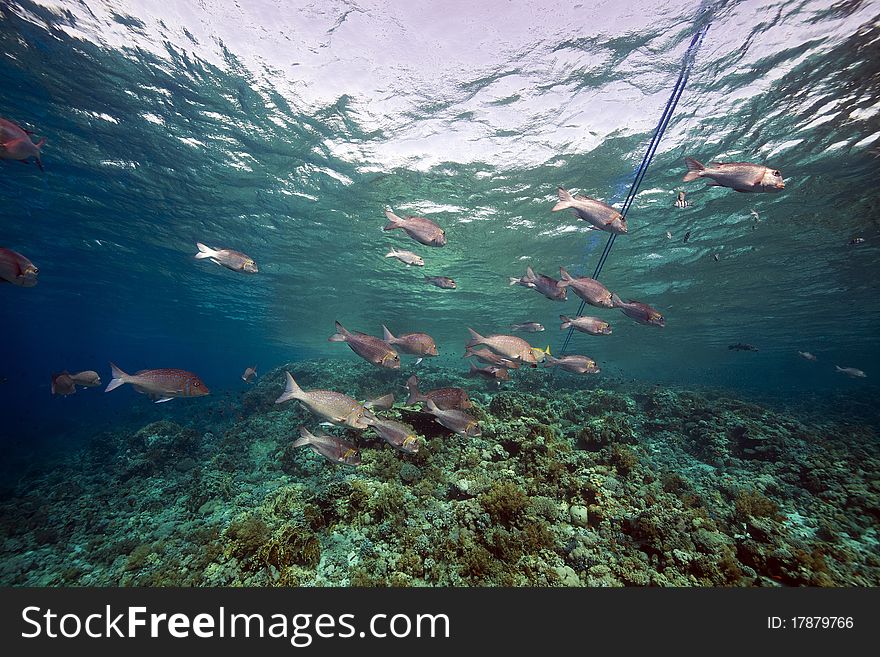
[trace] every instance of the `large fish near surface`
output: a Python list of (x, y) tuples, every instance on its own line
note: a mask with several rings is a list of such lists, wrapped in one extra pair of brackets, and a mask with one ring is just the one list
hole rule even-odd
[(396, 337), (383, 324), (383, 342), (391, 346), (397, 347), (401, 351), (407, 354), (414, 355), (421, 357), (430, 356), (438, 356), (438, 351), (434, 339), (426, 333), (414, 333), (402, 334)]
[(204, 396), (211, 393), (198, 376), (190, 372), (178, 369), (163, 369), (141, 370), (132, 375), (127, 374), (111, 362), (112, 378), (105, 391), (109, 392), (125, 384), (131, 384), (137, 392), (148, 395), (158, 403), (165, 402), (175, 398)]
[(397, 449), (406, 453), (417, 453), (419, 448), (419, 440), (414, 428), (407, 424), (393, 420), (387, 419), (376, 418), (370, 421), (370, 425), (384, 440)]
[(785, 188), (785, 183), (780, 172), (767, 166), (740, 162), (727, 163), (711, 162), (709, 167), (690, 157), (686, 157), (685, 162), (689, 171), (682, 180), (686, 182), (706, 177), (709, 186), (722, 186), (746, 193), (771, 192), (778, 192)]
[(561, 331), (571, 327), (579, 331), (593, 335), (610, 335), (612, 331), (610, 324), (598, 318), (589, 316), (580, 316), (573, 318), (564, 315), (560, 315), (561, 325)]
[(443, 289), (457, 289), (457, 284), (453, 279), (443, 276), (425, 276), (424, 280), (430, 284)]
[(335, 323), (336, 333), (329, 337), (327, 341), (336, 342), (346, 342), (354, 352), (365, 360), (376, 366), (391, 369), (400, 369), (400, 358), (398, 353), (382, 340), (373, 336), (358, 332), (348, 332), (337, 320)]
[(613, 307), (620, 309), (627, 316), (642, 324), (661, 327), (665, 327), (665, 319), (663, 315), (648, 305), (640, 302), (631, 300), (624, 302), (614, 293), (612, 299)]
[(25, 130), (8, 120), (0, 118), (0, 159), (7, 159), (28, 162), (32, 156), (39, 168), (43, 172), (40, 149), (47, 143), (45, 137), (35, 144), (32, 140), (30, 131)]
[(448, 387), (431, 390), (424, 393), (420, 392), (418, 385), (418, 379), (416, 375), (412, 375), (405, 384), (409, 394), (406, 404), (411, 405), (418, 403), (434, 402), (439, 409), (446, 410), (456, 409), (463, 410), (471, 407), (472, 405), (467, 393), (464, 389), (455, 387)]
[(528, 267), (525, 275), (520, 278), (510, 277), (509, 285), (518, 285), (536, 290), (549, 299), (558, 301), (562, 301), (566, 300), (566, 287), (559, 287), (559, 281), (543, 274), (536, 274), (531, 267)]
[(395, 258), (408, 265), (423, 266), (425, 265), (424, 259), (411, 251), (403, 250), (396, 250), (393, 248), (385, 255), (385, 259), (390, 257)]
[(511, 360), (497, 354), (488, 349), (475, 349), (469, 346), (462, 358), (475, 357), (482, 362), (492, 366), (513, 369), (518, 369), (520, 365), (519, 361)]
[(866, 378), (866, 373), (859, 369), (852, 367), (842, 367), (835, 365), (836, 371), (845, 375), (851, 378)]
[(573, 278), (565, 269), (560, 266), (561, 281), (557, 284), (561, 287), (569, 287), (573, 290), (575, 294), (587, 303), (596, 307), (612, 308), (612, 293), (603, 285), (593, 278), (585, 277)]
[(545, 366), (557, 367), (576, 374), (592, 374), (599, 373), (601, 370), (596, 364), (594, 360), (586, 356), (578, 355), (567, 355), (559, 358), (548, 356), (546, 360)]
[(7, 282), (24, 287), (34, 287), (37, 283), (37, 277), (39, 270), (30, 260), (21, 254), (10, 249), (0, 247), (0, 283)]
[(490, 365), (484, 368), (481, 368), (471, 363), (467, 376), (472, 377), (481, 377), (496, 382), (510, 379), (509, 370), (505, 367), (493, 365)]
[(555, 212), (566, 209), (573, 209), (577, 217), (591, 224), (592, 228), (618, 234), (626, 234), (628, 230), (625, 218), (619, 211), (601, 201), (580, 195), (574, 196), (560, 186), (557, 190), (559, 201), (551, 210)]
[(197, 243), (197, 247), (199, 251), (195, 256), (196, 259), (209, 259), (213, 262), (234, 271), (249, 273), (258, 273), (258, 268), (254, 260), (245, 254), (229, 249), (214, 249), (201, 243)]
[(426, 410), (433, 415), (438, 423), (458, 434), (465, 436), (478, 436), (482, 434), (477, 420), (463, 411), (455, 409), (447, 410), (440, 409), (431, 399), (426, 402)]
[(467, 328), (473, 338), (465, 346), (469, 348), (480, 344), (484, 345), (497, 354), (511, 360), (536, 366), (539, 360), (530, 344), (519, 337), (507, 335), (497, 335), (483, 336), (472, 329)]
[(357, 429), (366, 429), (373, 414), (362, 404), (347, 395), (329, 390), (318, 390), (305, 391), (300, 388), (289, 372), (286, 372), (286, 389), (274, 403), (279, 404), (294, 399), (300, 402), (313, 413), (335, 424), (348, 426)]
[(302, 446), (309, 446), (315, 452), (333, 462), (355, 466), (361, 464), (361, 457), (357, 446), (351, 443), (325, 433), (312, 434), (307, 428), (301, 426), (300, 431), (301, 437), (294, 441), (292, 445), (295, 449)]
[(385, 213), (389, 223), (384, 226), (383, 230), (387, 231), (397, 229), (402, 229), (410, 237), (416, 241), (427, 246), (441, 247), (446, 245), (447, 241), (445, 231), (434, 222), (426, 218), (411, 216), (404, 218), (397, 216), (389, 209)]

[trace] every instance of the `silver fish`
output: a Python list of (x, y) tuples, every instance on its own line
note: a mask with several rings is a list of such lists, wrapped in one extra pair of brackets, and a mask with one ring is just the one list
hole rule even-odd
[(483, 336), (472, 329), (468, 328), (472, 338), (466, 345), (467, 348), (481, 344), (486, 346), (497, 354), (511, 360), (529, 364), (536, 366), (538, 360), (531, 346), (524, 340), (516, 336), (502, 335), (497, 335)]
[(410, 405), (421, 402), (425, 403), (429, 400), (433, 401), (440, 409), (447, 410), (455, 409), (464, 410), (472, 406), (467, 393), (464, 389), (455, 387), (440, 388), (428, 391), (424, 393), (420, 392), (418, 386), (418, 379), (414, 374), (406, 381), (406, 387), (409, 393), (409, 397), (406, 403)]
[(453, 279), (442, 276), (424, 276), (425, 281), (437, 287), (444, 289), (457, 289), (457, 284)]
[(560, 273), (562, 280), (557, 284), (561, 287), (569, 286), (575, 294), (589, 304), (598, 307), (612, 308), (612, 293), (603, 285), (593, 278), (585, 277), (575, 278), (570, 275), (564, 268), (560, 267)]
[(866, 373), (859, 369), (851, 367), (846, 367), (842, 368), (839, 366), (835, 366), (837, 372), (842, 373), (851, 378), (866, 378)]
[(557, 190), (559, 201), (551, 210), (555, 212), (566, 209), (573, 209), (577, 217), (589, 223), (596, 229), (618, 234), (626, 234), (628, 230), (626, 221), (622, 214), (610, 206), (600, 201), (580, 195), (574, 196), (560, 186)]
[(520, 278), (510, 277), (509, 285), (518, 285), (536, 290), (549, 299), (553, 300), (562, 301), (566, 300), (566, 288), (558, 286), (559, 281), (543, 274), (536, 274), (531, 267), (528, 267), (525, 275)]
[(327, 340), (333, 342), (346, 342), (353, 351), (371, 364), (388, 369), (400, 369), (400, 358), (397, 352), (382, 340), (373, 336), (358, 332), (349, 332), (337, 321), (335, 322), (336, 332)]
[(254, 366), (247, 367), (241, 377), (243, 381), (249, 384), (253, 384), (257, 376), (256, 369), (256, 365)]
[(613, 307), (620, 309), (627, 316), (642, 324), (661, 327), (665, 327), (665, 319), (663, 315), (648, 305), (640, 302), (631, 300), (624, 302), (614, 293), (612, 299)]
[(296, 448), (308, 445), (314, 451), (332, 462), (355, 466), (361, 464), (361, 458), (357, 446), (334, 436), (324, 433), (313, 434), (304, 427), (300, 427), (301, 437), (293, 442), (292, 446)]
[(395, 258), (408, 265), (423, 266), (425, 265), (424, 259), (411, 251), (401, 250), (392, 249), (385, 255), (385, 259), (390, 257)]
[(813, 354), (809, 352), (798, 351), (798, 355), (802, 358), (809, 361), (818, 361), (817, 357)]
[(598, 318), (589, 316), (582, 316), (571, 318), (565, 315), (560, 315), (560, 319), (562, 323), (560, 328), (563, 330), (572, 327), (579, 331), (593, 335), (610, 335), (612, 331), (610, 324)]
[(729, 163), (711, 162), (709, 167), (690, 157), (686, 157), (685, 162), (689, 171), (682, 180), (686, 182), (707, 177), (709, 186), (721, 186), (730, 188), (736, 191), (749, 193), (762, 192), (778, 192), (785, 188), (785, 183), (779, 171), (763, 165), (739, 162)]
[(335, 424), (348, 426), (357, 429), (365, 429), (368, 425), (368, 420), (372, 418), (372, 413), (356, 400), (342, 393), (320, 389), (308, 391), (302, 390), (289, 372), (286, 372), (286, 389), (274, 403), (279, 404), (294, 399), (300, 402), (313, 413)]
[(434, 222), (426, 218), (411, 216), (404, 218), (397, 216), (389, 209), (385, 213), (389, 223), (382, 229), (387, 231), (401, 228), (411, 238), (420, 243), (428, 246), (441, 247), (446, 245), (447, 241), (445, 231)]
[(393, 420), (376, 418), (370, 422), (370, 426), (387, 442), (397, 449), (407, 453), (417, 453), (419, 449), (419, 441), (418, 436), (414, 428), (407, 424)]
[(254, 260), (248, 256), (240, 252), (228, 249), (214, 249), (201, 243), (197, 243), (197, 247), (199, 251), (195, 256), (196, 259), (209, 259), (213, 262), (234, 271), (249, 273), (258, 273), (258, 268)]
[(595, 374), (601, 371), (596, 364), (594, 360), (588, 357), (580, 355), (566, 355), (560, 358), (547, 355), (545, 366), (557, 367), (576, 374)]
[(524, 323), (517, 323), (511, 324), (511, 328), (515, 331), (532, 332), (541, 332), (545, 331), (545, 327), (541, 324), (537, 322), (526, 322)]
[(477, 420), (463, 411), (455, 409), (447, 410), (440, 409), (430, 398), (426, 403), (426, 411), (435, 416), (437, 422), (443, 426), (462, 436), (478, 436), (482, 434)]
[(414, 333), (402, 334), (396, 337), (383, 324), (383, 340), (386, 344), (397, 347), (404, 353), (423, 357), (428, 356), (438, 356), (438, 351), (434, 339), (426, 333)]

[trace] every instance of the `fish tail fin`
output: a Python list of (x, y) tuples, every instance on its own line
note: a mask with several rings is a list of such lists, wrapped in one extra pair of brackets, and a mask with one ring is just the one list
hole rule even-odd
[(574, 279), (564, 267), (560, 267), (559, 271), (560, 271), (561, 280), (557, 282), (557, 287), (565, 287), (569, 285)]
[(564, 315), (559, 315), (560, 319), (562, 323), (560, 328), (562, 330), (566, 329), (570, 327), (572, 323), (570, 318), (568, 316)]
[(390, 344), (396, 340), (395, 336), (393, 335), (385, 325), (383, 325), (383, 341)]
[(386, 231), (391, 230), (398, 228), (401, 228), (403, 221), (400, 217), (396, 215), (389, 209), (384, 212), (389, 223), (382, 228)]
[(612, 293), (611, 298), (612, 307), (614, 308), (618, 308), (624, 305), (622, 301), (619, 296), (615, 293)]
[(295, 448), (311, 444), (315, 437), (306, 427), (300, 427), (299, 431), (301, 437), (295, 440), (292, 445)]
[(513, 286), (520, 282), (520, 278), (514, 277), (509, 277), (509, 286)]
[(112, 362), (111, 363), (112, 378), (104, 392), (109, 392), (119, 387), (127, 382), (128, 375)]
[(426, 404), (426, 408), (428, 411), (433, 413), (439, 411), (439, 409), (433, 400), (429, 399), (427, 399), (425, 403)]
[(695, 180), (702, 177), (702, 173), (706, 168), (704, 165), (695, 159), (690, 157), (685, 157), (685, 163), (688, 169), (688, 173), (684, 176), (683, 181), (687, 182)]
[(369, 400), (365, 403), (365, 407), (370, 408), (376, 408), (382, 410), (389, 410), (393, 405), (394, 401), (394, 397), (393, 393), (389, 393), (381, 397)]
[(216, 251), (202, 243), (197, 243), (196, 245), (199, 251), (195, 256), (196, 259), (200, 259), (209, 258), (216, 256)]
[(395, 257), (397, 253), (395, 249), (394, 248), (390, 248), (392, 249), (385, 255), (385, 258), (394, 257)]
[(39, 140), (35, 145), (37, 152), (35, 156), (35, 162), (42, 173), (44, 170), (41, 157), (40, 150), (46, 143), (46, 138), (44, 137)]
[(563, 210), (572, 207), (574, 199), (572, 195), (568, 191), (561, 187), (557, 187), (557, 192), (559, 201), (552, 209), (553, 212)]
[(407, 406), (422, 400), (422, 396), (418, 388), (418, 379), (416, 375), (411, 375), (406, 382), (406, 387), (409, 393), (409, 396), (406, 402)]
[(471, 335), (471, 339), (466, 345), (466, 347), (470, 347), (475, 346), (484, 342), (485, 338), (469, 327), (468, 330)]
[(350, 334), (337, 320), (335, 323), (336, 333), (332, 335), (328, 338), (328, 341), (335, 342), (345, 342)]
[(836, 371), (840, 372), (844, 371), (844, 369), (837, 365), (835, 365), (835, 367)]
[(303, 394), (303, 390), (297, 384), (289, 372), (285, 372), (286, 376), (286, 386), (284, 391), (280, 397), (274, 402), (277, 404), (285, 402), (294, 399), (301, 398)]

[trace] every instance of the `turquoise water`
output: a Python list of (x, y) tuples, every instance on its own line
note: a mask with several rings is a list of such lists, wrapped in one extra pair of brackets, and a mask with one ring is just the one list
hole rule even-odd
[[(540, 321), (548, 330), (523, 336), (557, 354), (564, 338), (557, 315), (576, 313), (578, 298), (559, 304), (507, 281), (527, 268), (558, 277), (560, 265), (576, 275), (590, 275), (606, 240), (566, 213), (551, 213), (558, 185), (613, 203), (622, 202), (679, 72), (680, 61), (695, 29), (712, 21), (684, 94), (602, 274), (602, 281), (621, 296), (648, 302), (667, 318), (664, 329), (637, 325), (615, 310), (591, 309), (614, 326), (609, 338), (575, 334), (568, 352), (592, 356), (602, 368), (595, 385), (719, 388), (735, 398), (757, 399), (876, 427), (880, 347), (878, 187), (880, 30), (877, 2), (665, 3), (592, 9), (588, 3), (541, 3), (537, 6), (408, 3), (296, 4), (283, 12), (271, 3), (211, 3), (184, 9), (144, 1), (120, 4), (10, 2), (0, 6), (0, 114), (47, 138), (41, 173), (35, 166), (0, 160), (0, 244), (23, 253), (41, 269), (36, 288), (0, 288), (0, 403), (7, 449), (32, 465), (63, 447), (166, 416), (196, 427), (214, 426), (213, 403), (236, 409), (244, 388), (240, 373), (255, 362), (260, 374), (288, 362), (327, 358), (361, 366), (346, 346), (328, 342), (335, 322), (371, 334), (423, 331), (435, 337), (441, 356), (418, 367), (407, 356), (397, 386), (421, 366), (467, 370), (461, 356), (468, 328), (502, 334), (513, 322)], [(153, 406), (127, 387), (108, 395), (91, 388), (61, 400), (48, 392), (52, 371), (95, 369), (109, 382), (111, 360), (127, 371), (170, 366), (199, 373), (213, 396)], [(744, 194), (682, 181), (685, 158), (763, 162), (782, 171), (787, 187), (779, 194)], [(385, 207), (431, 218), (448, 232), (446, 248), (422, 247), (399, 231), (383, 232)], [(241, 250), (256, 259), (261, 272), (249, 277), (194, 258), (196, 242)], [(414, 250), (428, 263), (419, 269), (382, 256), (392, 247)], [(423, 275), (450, 275), (459, 288), (445, 291), (423, 283)], [(860, 368), (868, 377), (854, 380), (835, 372), (835, 365)], [(678, 189), (688, 190), (689, 208), (673, 207)], [(755, 345), (757, 353), (728, 350), (739, 342)], [(575, 379), (561, 373), (554, 384), (564, 389)], [(816, 363), (798, 358), (798, 350), (815, 353)], [(519, 383), (544, 396), (552, 389)]]

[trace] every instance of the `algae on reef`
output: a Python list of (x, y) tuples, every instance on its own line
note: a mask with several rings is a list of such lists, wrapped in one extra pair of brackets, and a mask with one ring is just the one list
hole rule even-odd
[(275, 404), (288, 368), (303, 388), (332, 388), (366, 400), (397, 389), (408, 374), (380, 371), (352, 361), (297, 362), (269, 373), (241, 395), (233, 420), (211, 415), (211, 424), (182, 426), (167, 420), (98, 437), (74, 455), (20, 480), (1, 502), (0, 582), (6, 585), (144, 585), (561, 586), (675, 585), (679, 586), (880, 585), (877, 533), (880, 458), (875, 428), (851, 422), (811, 421), (716, 393), (607, 384), (598, 378), (559, 377), (554, 388), (542, 372), (520, 372), (500, 390), (464, 377), (463, 373), (425, 364), (418, 371), (422, 389), (452, 385), (468, 387), (483, 434), (475, 439), (453, 435), (415, 407), (396, 406), (386, 415), (413, 425), (424, 441), (416, 455), (397, 452), (371, 431), (331, 430), (360, 445), (362, 464), (356, 468), (335, 465), (307, 449), (292, 449), (299, 425), (314, 427), (319, 421), (295, 403)]

